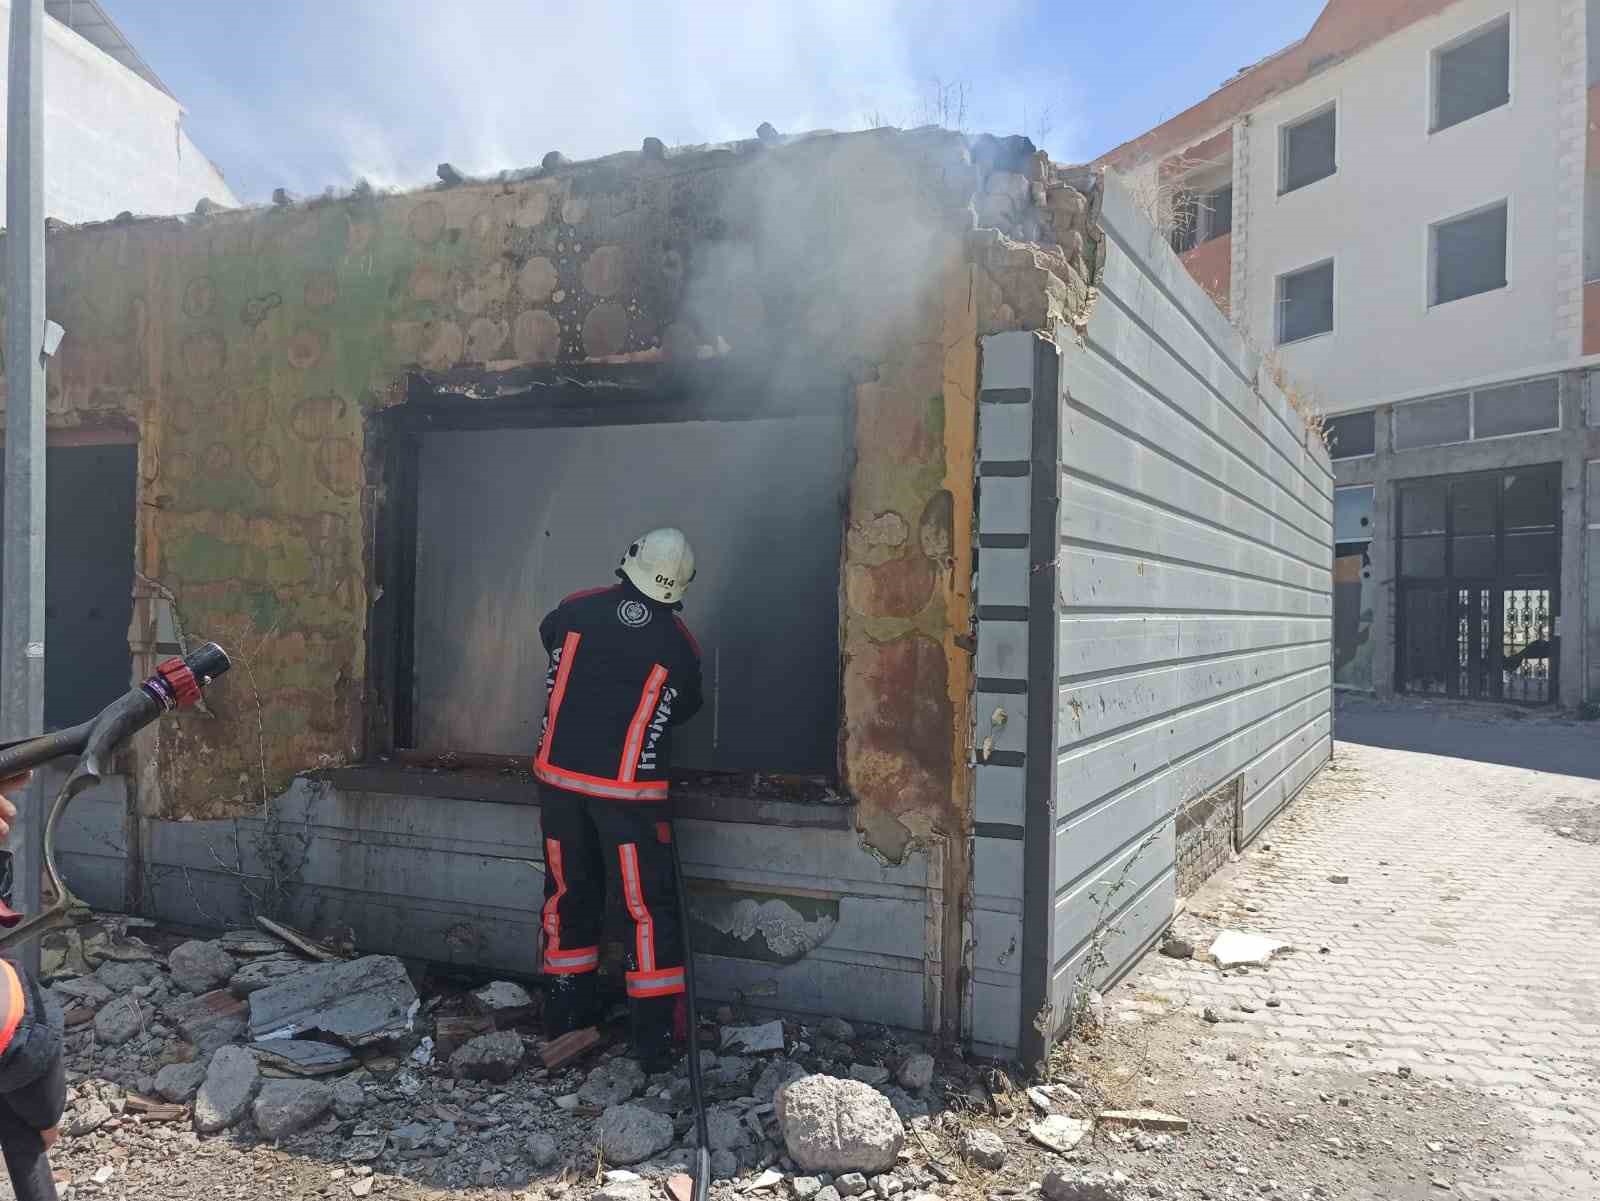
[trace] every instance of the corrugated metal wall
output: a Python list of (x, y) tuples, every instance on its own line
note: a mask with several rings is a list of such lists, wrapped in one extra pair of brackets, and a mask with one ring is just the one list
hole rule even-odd
[(1056, 1024), (1069, 1012), (1080, 974), (1113, 978), (1160, 932), (1174, 909), (1174, 813), (1236, 778), (1241, 779), (1238, 839), (1247, 843), (1327, 759), (1331, 751), (1332, 469), (1326, 454), (1241, 340), (1114, 179), (1108, 181), (1102, 212), (1109, 250), (1098, 297), (1083, 341), (1065, 340), (1061, 354), (1059, 626), (1049, 999)]
[(1086, 331), (1061, 330), (1053, 342), (1028, 332), (985, 338), (980, 407), (976, 869), (971, 1033), (979, 1046), (1018, 1046), (1031, 1059), (1064, 1028), (1081, 997), (1079, 983), (1113, 981), (1165, 929), (1175, 909), (1176, 820), (1183, 807), (1233, 785), (1237, 840), (1247, 843), (1327, 759), (1331, 751), (1332, 469), (1324, 449), (1262, 370), (1260, 363), (1114, 179), (1102, 200), (1108, 258)]

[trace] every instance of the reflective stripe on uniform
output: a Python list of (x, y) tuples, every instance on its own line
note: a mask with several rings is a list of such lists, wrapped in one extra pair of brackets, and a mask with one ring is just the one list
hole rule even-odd
[(626, 972), (626, 993), (631, 997), (652, 997), (673, 995), (685, 991), (684, 970), (682, 967), (649, 972)]
[(598, 946), (579, 950), (554, 952), (547, 951), (545, 957), (545, 972), (554, 975), (579, 974), (596, 970), (599, 963), (599, 955)]
[(618, 848), (622, 874), (623, 893), (627, 909), (636, 926), (636, 962), (640, 973), (649, 974), (655, 971), (654, 922), (644, 900), (639, 871), (637, 846), (632, 843), (621, 843)]
[(534, 775), (540, 781), (572, 792), (609, 799), (632, 801), (665, 800), (668, 796), (668, 781), (661, 780), (626, 783), (566, 770), (549, 763), (542, 749), (540, 759), (535, 762)]
[(628, 727), (619, 768), (619, 781), (632, 783), (636, 777), (645, 735), (659, 702), (661, 691), (668, 677), (667, 669), (656, 663), (647, 678), (639, 704)]
[(576, 651), (581, 640), (581, 635), (574, 631), (567, 634), (563, 644), (561, 660), (548, 702), (543, 735), (536, 760), (536, 767), (548, 764), (550, 751), (555, 735), (557, 717), (566, 693)]
[(17, 970), (9, 961), (0, 960), (0, 1003), (5, 1007), (0, 1015), (0, 1054), (8, 1049), (25, 1014), (26, 1004), (21, 977)]

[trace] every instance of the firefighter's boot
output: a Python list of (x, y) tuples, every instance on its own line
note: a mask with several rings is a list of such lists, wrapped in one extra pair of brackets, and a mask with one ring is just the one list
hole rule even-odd
[(595, 973), (559, 975), (552, 978), (546, 992), (544, 1010), (544, 1028), (546, 1038), (552, 1039), (575, 1030), (595, 1025), (597, 1021), (596, 982)]

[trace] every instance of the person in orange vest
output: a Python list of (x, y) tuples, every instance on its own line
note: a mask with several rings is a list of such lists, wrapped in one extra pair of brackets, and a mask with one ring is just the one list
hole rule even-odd
[[(47, 1153), (56, 1140), (60, 1118), (66, 1105), (63, 1054), (63, 1017), (59, 1006), (19, 966), (0, 958), (0, 1144), (16, 1201), (55, 1201), (57, 1195)], [(0, 843), (7, 839), (18, 810), (7, 795), (18, 790), (28, 779), (24, 776), (0, 782)]]
[(552, 1038), (595, 1022), (595, 991), (608, 871), (617, 873), (623, 900), (634, 927), (625, 969), (633, 1053), (654, 1071), (671, 1062), (674, 1036), (683, 1037), (684, 949), (677, 908), (667, 795), (673, 728), (691, 718), (703, 705), (699, 647), (677, 613), (695, 572), (693, 552), (681, 530), (657, 528), (630, 544), (617, 571), (620, 584), (571, 595), (542, 620), (539, 633), (549, 656), (546, 712), (533, 772), (540, 783), (541, 819), (546, 853), (543, 968), (552, 980), (546, 992), (545, 1031)]

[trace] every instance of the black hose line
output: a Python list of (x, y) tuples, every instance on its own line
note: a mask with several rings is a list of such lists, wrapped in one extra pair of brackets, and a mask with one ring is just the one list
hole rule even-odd
[(675, 824), (669, 819), (669, 836), (683, 950), (686, 1012), (688, 1069), (697, 1136), (694, 1201), (708, 1201), (710, 1180), (710, 1153), (707, 1120), (702, 1081), (695, 976), (694, 955), (690, 937), (690, 919), (688, 897)]

